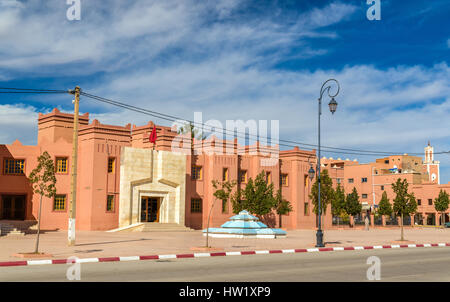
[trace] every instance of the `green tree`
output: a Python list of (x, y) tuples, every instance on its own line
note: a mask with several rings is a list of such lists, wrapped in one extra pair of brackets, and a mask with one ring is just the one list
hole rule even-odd
[[(234, 204), (238, 203), (239, 211), (244, 209), (255, 215), (261, 217), (271, 212), (275, 205), (274, 188), (273, 183), (267, 184), (265, 177), (265, 171), (263, 171), (259, 174), (258, 174), (254, 181), (250, 177), (245, 188), (238, 193), (237, 193), (239, 198), (234, 198), (236, 202), (232, 203)], [(236, 212), (237, 209), (233, 210)]]
[(236, 184), (236, 181), (222, 181), (212, 180), (212, 184), (215, 191), (214, 191), (213, 195), (215, 198), (211, 206), (208, 216), (207, 226), (206, 237), (206, 247), (209, 247), (209, 227), (212, 210), (216, 201), (216, 200), (220, 200), (225, 203), (227, 203), (231, 197), (231, 193), (233, 189)]
[[(331, 203), (331, 207), (332, 215), (343, 219), (344, 218), (345, 208), (346, 198), (344, 189), (338, 183), (338, 187), (336, 189), (334, 196)], [(338, 227), (339, 225), (339, 219), (338, 221)]]
[[(351, 193), (347, 195), (346, 199), (345, 208), (345, 212), (349, 215), (353, 216), (353, 217), (361, 213), (362, 209), (362, 206), (359, 201), (359, 196), (357, 191), (355, 187), (354, 187)], [(349, 221), (351, 228), (353, 225)]]
[(445, 219), (444, 213), (449, 207), (449, 194), (445, 191), (441, 189), (439, 194), (437, 198), (436, 198), (434, 202), (434, 206), (436, 210), (437, 211), (441, 213), (441, 227), (444, 227)]
[(385, 190), (382, 195), (382, 197), (378, 205), (377, 215), (378, 214), (384, 216), (391, 216), (393, 211), (392, 206), (387, 196), (387, 192)]
[[(321, 217), (325, 214), (327, 209), (327, 205), (331, 203), (333, 199), (335, 194), (334, 190), (332, 186), (332, 180), (328, 174), (328, 170), (323, 170), (321, 173), (320, 180), (321, 184), (320, 189), (321, 211)], [(314, 206), (313, 211), (318, 216), (318, 180), (317, 178), (311, 189), (311, 192), (309, 196)], [(322, 217), (318, 218), (322, 220)]]
[(39, 242), (40, 228), (41, 217), (42, 201), (43, 197), (51, 198), (56, 195), (56, 185), (55, 168), (54, 163), (50, 155), (46, 151), (38, 157), (38, 164), (36, 168), (32, 170), (29, 176), (29, 180), (33, 188), (33, 192), (40, 195), (40, 200), (38, 216), (37, 236), (34, 253), (38, 253)]
[(399, 177), (396, 182), (391, 184), (394, 192), (396, 196), (393, 201), (393, 210), (396, 216), (401, 216), (401, 241), (405, 240), (404, 239), (403, 220), (403, 215), (410, 215), (415, 213), (417, 209), (417, 205), (415, 197), (413, 193), (408, 193), (408, 183), (406, 179), (401, 180)]
[(281, 229), (282, 225), (282, 215), (286, 215), (290, 212), (294, 210), (290, 202), (286, 200), (282, 197), (282, 193), (281, 188), (277, 191), (277, 193), (275, 197), (275, 209), (277, 213), (279, 216), (279, 226)]

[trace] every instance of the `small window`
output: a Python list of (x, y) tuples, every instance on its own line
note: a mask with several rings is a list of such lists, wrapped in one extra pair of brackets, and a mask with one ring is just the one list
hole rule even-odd
[(381, 190), (385, 191), (384, 190), (384, 185), (381, 185)]
[(428, 199), (428, 204), (430, 205), (434, 204), (433, 203), (432, 199)]
[(421, 204), (421, 199), (418, 199), (417, 202), (420, 207)]
[(224, 181), (228, 181), (228, 168), (223, 168), (223, 175), (222, 180)]
[(309, 203), (305, 202), (304, 205), (304, 216), (309, 216)]
[(107, 200), (106, 211), (109, 212), (114, 212), (114, 195), (107, 195)]
[(341, 178), (337, 178), (337, 180), (336, 178), (337, 184), (341, 184)]
[(365, 199), (369, 196), (366, 194), (362, 194), (362, 198)]
[(108, 173), (114, 173), (115, 171), (115, 158), (108, 158)]
[(281, 174), (281, 180), (282, 186), (288, 186), (288, 174)]
[(66, 207), (66, 195), (56, 195), (54, 198), (54, 205), (53, 210), (56, 211), (65, 211)]
[(385, 160), (385, 162), (384, 160), (385, 164), (389, 164), (389, 160)]
[(66, 158), (56, 158), (56, 173), (67, 173), (67, 163), (68, 159)]
[(348, 181), (350, 183), (354, 183), (354, 179), (353, 178), (349, 178)]
[(21, 159), (5, 159), (4, 164), (4, 174), (9, 175), (17, 175), (24, 174), (25, 160)]
[(367, 183), (368, 179), (366, 178), (362, 178), (361, 181), (363, 183)]
[(239, 179), (240, 183), (246, 183), (247, 181), (247, 171), (245, 170), (240, 170), (239, 173)]
[(192, 179), (195, 180), (201, 180), (202, 178), (202, 168), (201, 166), (193, 165), (192, 168)]
[(271, 183), (272, 179), (271, 181), (271, 172), (266, 172), (266, 181), (267, 183)]
[(191, 199), (191, 213), (201, 213), (202, 211), (202, 199), (193, 198), (195, 199)]

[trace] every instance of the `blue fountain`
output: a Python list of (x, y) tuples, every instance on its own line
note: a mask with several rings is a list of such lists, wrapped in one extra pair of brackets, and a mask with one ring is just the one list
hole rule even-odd
[[(209, 236), (219, 238), (285, 238), (287, 234), (284, 230), (273, 228), (269, 228), (263, 223), (259, 221), (259, 218), (249, 214), (249, 212), (243, 209), (239, 214), (232, 217), (225, 223), (219, 228), (208, 228)], [(206, 236), (207, 229), (203, 230), (203, 235)]]

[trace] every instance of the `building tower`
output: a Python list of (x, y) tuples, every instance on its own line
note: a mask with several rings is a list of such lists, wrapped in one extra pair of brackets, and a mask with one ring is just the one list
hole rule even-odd
[(430, 182), (440, 184), (440, 179), (439, 166), (440, 162), (434, 160), (434, 149), (430, 144), (430, 140), (427, 145), (424, 149), (425, 153), (424, 164), (426, 166), (427, 172), (429, 176), (429, 180)]

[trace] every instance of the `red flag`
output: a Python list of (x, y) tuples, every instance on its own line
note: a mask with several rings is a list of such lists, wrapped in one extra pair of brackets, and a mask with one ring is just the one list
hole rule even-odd
[(157, 138), (156, 127), (153, 127), (153, 129), (149, 137), (149, 141), (152, 143), (155, 143)]

